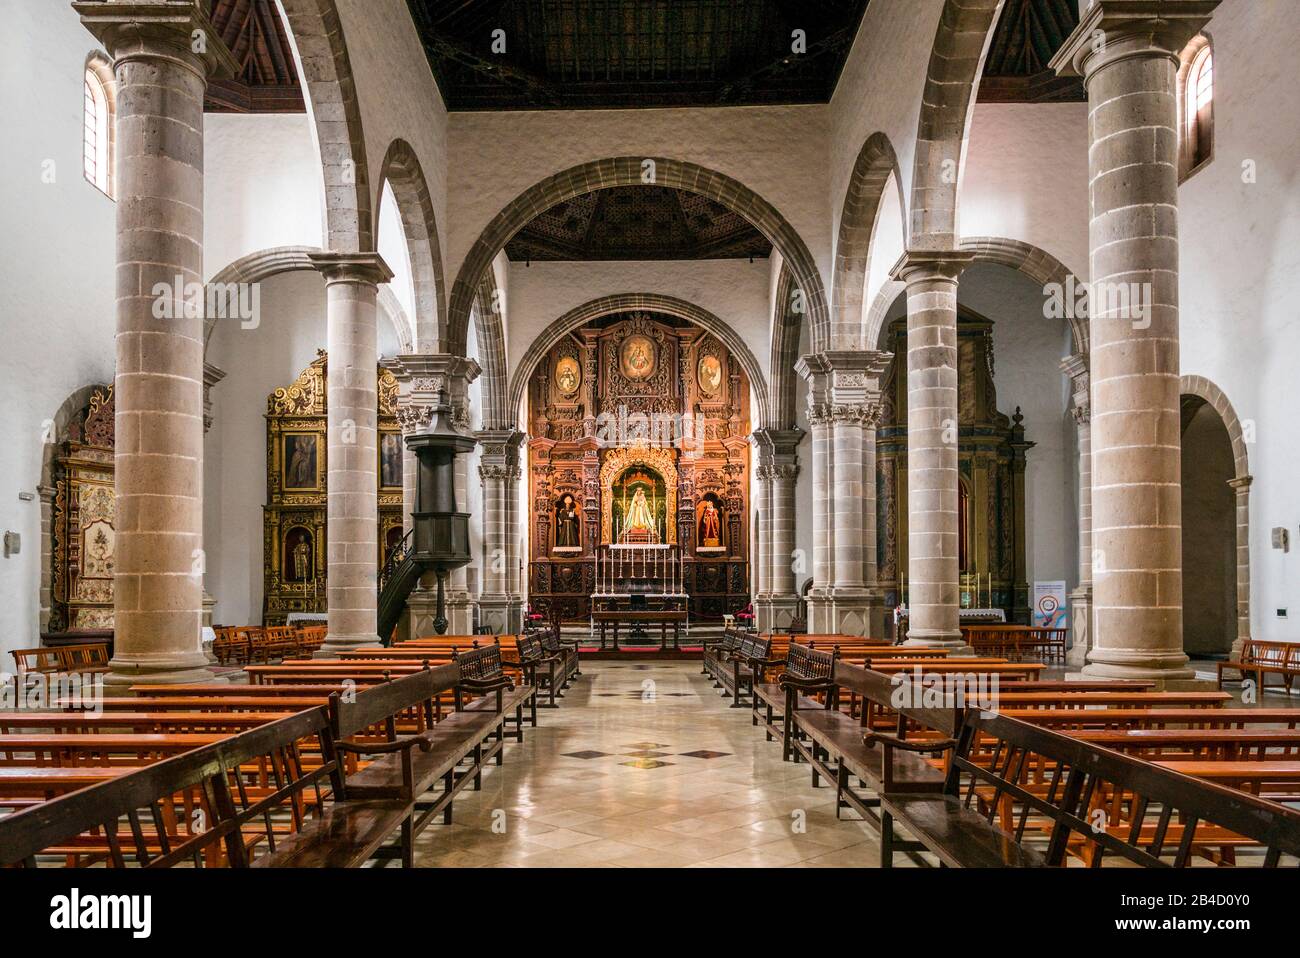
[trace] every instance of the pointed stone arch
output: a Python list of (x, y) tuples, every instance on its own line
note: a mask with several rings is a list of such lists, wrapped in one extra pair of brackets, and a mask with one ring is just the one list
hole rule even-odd
[(742, 216), (769, 239), (784, 258), (804, 295), (806, 316), (811, 321), (815, 348), (823, 348), (829, 328), (829, 309), (822, 279), (807, 245), (781, 213), (751, 189), (724, 174), (692, 163), (665, 157), (616, 157), (588, 162), (545, 178), (516, 197), (490, 221), (468, 252), (449, 294), (449, 350), (462, 355), (464, 351), (470, 315), (481, 278), (503, 246), (541, 211), (575, 197), (609, 187), (649, 185), (679, 189), (708, 197)]
[(346, 42), (334, 0), (277, 0), (294, 48), (320, 151), (324, 181), (326, 248), (334, 252), (371, 252), (375, 250), (371, 195), (360, 107)]
[(862, 313), (871, 260), (872, 247), (880, 208), (891, 172), (894, 177), (903, 218), (903, 242), (906, 249), (907, 212), (898, 161), (891, 143), (883, 132), (875, 132), (866, 140), (855, 163), (846, 192), (837, 236), (832, 287), (832, 311), (831, 344), (834, 349), (871, 348), (870, 339), (864, 339), (865, 324)]
[(418, 156), (408, 142), (399, 138), (389, 145), (379, 176), (380, 195), (386, 182), (391, 186), (405, 237), (411, 266), (414, 291), (414, 312), (415, 350), (425, 354), (444, 352), (447, 338), (446, 308), (441, 247), (433, 204)]
[(795, 370), (799, 352), (802, 318), (792, 307), (795, 282), (790, 270), (783, 264), (779, 273), (773, 308), (770, 367), (771, 372), (769, 401), (772, 411), (772, 420), (768, 427), (781, 430), (794, 428), (797, 402), (796, 395), (799, 378)]
[(517, 418), (531, 375), (540, 361), (569, 331), (611, 314), (641, 310), (661, 313), (691, 322), (717, 337), (740, 362), (750, 380), (751, 394), (755, 397), (758, 408), (758, 421), (754, 430), (768, 427), (771, 413), (766, 378), (754, 354), (729, 324), (712, 312), (689, 301), (668, 295), (648, 293), (624, 293), (597, 298), (572, 309), (551, 323), (531, 344), (518, 365), (510, 384), (508, 409), (513, 423)]
[(957, 203), (964, 164), (968, 128), (989, 42), (1004, 0), (945, 0), (931, 53), (922, 99), (914, 159), (909, 222), (909, 248), (919, 250), (947, 250), (957, 246)]

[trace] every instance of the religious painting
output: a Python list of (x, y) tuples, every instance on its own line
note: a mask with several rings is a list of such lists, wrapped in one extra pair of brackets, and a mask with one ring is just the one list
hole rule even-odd
[(582, 515), (573, 495), (566, 493), (561, 498), (555, 509), (555, 541), (554, 551), (581, 551), (581, 523)]
[(623, 376), (633, 381), (646, 380), (654, 374), (656, 366), (656, 348), (654, 343), (647, 335), (635, 334), (626, 338), (622, 343), (620, 349), (620, 370)]
[(662, 476), (654, 470), (639, 465), (627, 470), (614, 481), (611, 490), (615, 542), (629, 544), (659, 544), (665, 542), (667, 511), (666, 485)]
[(314, 536), (310, 530), (302, 526), (294, 526), (286, 534), (283, 541), (284, 554), (282, 563), (283, 577), (286, 582), (301, 583), (313, 581), (315, 574)]
[(716, 494), (709, 493), (702, 498), (697, 509), (697, 517), (698, 551), (723, 551), (725, 547), (722, 540), (723, 532), (723, 512), (720, 499)]
[(285, 433), (283, 437), (282, 461), (283, 465), (282, 486), (285, 490), (316, 490), (320, 488), (318, 445), (318, 433)]
[(385, 488), (401, 488), (403, 483), (403, 461), (402, 438), (398, 432), (380, 432), (379, 437), (379, 459), (380, 487)]
[(381, 565), (386, 565), (388, 560), (401, 543), (405, 533), (404, 527), (399, 523), (388, 526), (384, 531), (382, 538), (382, 548)]
[(698, 365), (697, 378), (700, 389), (705, 393), (711, 395), (716, 395), (722, 383), (722, 368), (720, 359), (713, 355), (706, 355), (701, 358)]
[(577, 392), (581, 384), (581, 368), (577, 359), (571, 356), (567, 356), (559, 359), (555, 367), (555, 382), (562, 395), (571, 396)]

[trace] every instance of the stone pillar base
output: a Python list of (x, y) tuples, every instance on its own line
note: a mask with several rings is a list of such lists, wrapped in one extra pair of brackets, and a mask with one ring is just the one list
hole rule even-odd
[(382, 644), (378, 634), (361, 634), (359, 635), (328, 635), (321, 648), (313, 654), (313, 658), (328, 659), (337, 658), (340, 652), (351, 651), (364, 646), (370, 646)]
[[(1143, 677), (1148, 681), (1155, 681), (1152, 691), (1215, 691), (1219, 689), (1215, 680), (1194, 678), (1195, 672), (1191, 679), (1164, 678), (1149, 676)], [(1065, 674), (1065, 681), (1078, 681), (1095, 680), (1102, 676), (1085, 668), (1083, 671), (1072, 671)], [(1106, 678), (1120, 678), (1120, 676), (1106, 674)], [(1136, 677), (1125, 674), (1122, 678), (1131, 679)]]
[(796, 595), (786, 595), (771, 594), (756, 596), (754, 604), (757, 630), (761, 632), (781, 631), (788, 630), (797, 617), (799, 601)]
[(166, 685), (225, 682), (226, 678), (218, 676), (207, 668), (208, 662), (201, 650), (181, 656), (141, 656), (130, 659), (114, 657), (110, 662), (110, 671), (104, 674), (102, 682), (107, 695), (120, 694), (133, 685), (151, 684)]
[(522, 602), (519, 597), (503, 595), (480, 595), (478, 602), (480, 617), (479, 626), (489, 627), (494, 634), (506, 634), (522, 632)]
[(966, 643), (959, 631), (955, 636), (949, 632), (943, 632), (921, 633), (914, 629), (909, 629), (907, 638), (902, 644), (906, 646), (933, 648), (947, 648), (951, 654), (958, 656), (972, 656), (976, 654), (974, 649)]
[(1072, 644), (1066, 655), (1067, 664), (1076, 668), (1084, 667), (1092, 647), (1091, 612), (1091, 604), (1092, 596), (1091, 589), (1080, 587), (1069, 594)]
[(1180, 652), (1162, 653), (1144, 650), (1123, 650), (1111, 648), (1094, 648), (1089, 656), (1089, 661), (1081, 674), (1090, 678), (1141, 680), (1154, 681), (1163, 684), (1171, 682), (1190, 682), (1196, 680), (1195, 671), (1188, 667), (1188, 657)]
[(810, 622), (809, 633), (833, 633), (864, 636), (881, 635), (871, 631), (873, 624), (880, 621), (883, 613), (882, 596), (875, 590), (867, 588), (854, 588), (834, 587), (826, 591), (824, 617), (827, 621), (826, 627), (813, 628)]
[[(437, 616), (437, 602), (436, 589), (412, 591), (407, 601), (409, 630), (410, 637), (436, 636), (434, 621)], [(473, 633), (474, 600), (466, 591), (457, 592), (448, 591), (445, 597), (445, 615), (448, 623), (445, 635), (469, 635)]]

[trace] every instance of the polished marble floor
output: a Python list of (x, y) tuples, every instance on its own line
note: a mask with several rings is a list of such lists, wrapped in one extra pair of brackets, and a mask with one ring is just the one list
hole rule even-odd
[(418, 840), (417, 864), (424, 866), (615, 867), (871, 867), (879, 862), (875, 837), (862, 823), (835, 820), (833, 787), (812, 788), (808, 766), (783, 763), (778, 742), (767, 742), (761, 730), (752, 726), (749, 709), (732, 709), (701, 673), (697, 662), (589, 662), (567, 693), (560, 709), (539, 709), (539, 728), (525, 730), (525, 743), (508, 745), (504, 765), (485, 774), (482, 791), (462, 793), (452, 826), (431, 825)]

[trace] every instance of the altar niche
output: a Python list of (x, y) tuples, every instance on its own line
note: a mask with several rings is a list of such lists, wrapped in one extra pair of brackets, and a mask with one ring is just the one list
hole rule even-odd
[[(318, 349), (318, 357), (288, 386), (276, 389), (267, 400), (267, 503), (264, 507), (264, 571), (263, 624), (284, 625), (290, 612), (326, 613), (327, 396), (327, 355)], [(382, 569), (386, 555), (403, 536), (402, 436), (396, 416), (397, 382), (390, 371), (377, 368), (377, 473), (379, 521), (376, 533), (376, 570)]]
[[(959, 305), (958, 310), (958, 452), (959, 568), (963, 606), (1002, 609), (1008, 622), (1028, 623), (1029, 597), (1026, 579), (1025, 491), (1026, 454), (1035, 444), (1027, 440), (1019, 406), (1010, 418), (998, 410), (994, 378), (993, 321)], [(882, 392), (882, 419), (877, 434), (878, 567), (880, 583), (889, 606), (906, 605), (908, 556), (906, 319), (899, 319), (889, 326), (886, 348), (893, 353)]]
[(587, 620), (594, 595), (603, 594), (598, 578), (613, 568), (611, 546), (623, 559), (644, 549), (661, 587), (670, 576), (687, 596), (693, 619), (717, 619), (748, 604), (749, 395), (749, 377), (722, 342), (705, 330), (669, 315), (636, 312), (614, 314), (570, 332), (545, 355), (531, 375), (528, 391), (529, 471), (529, 597), (535, 611), (569, 620)]

